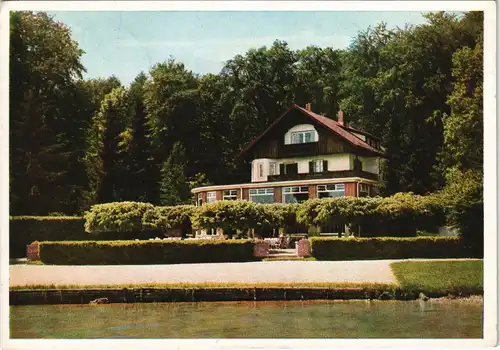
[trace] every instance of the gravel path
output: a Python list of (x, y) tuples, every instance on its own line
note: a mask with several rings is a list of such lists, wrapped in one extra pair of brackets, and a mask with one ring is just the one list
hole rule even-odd
[(67, 284), (76, 285), (168, 283), (201, 283), (205, 282), (238, 283), (277, 282), (285, 283), (298, 282), (357, 282), (380, 283), (392, 283), (397, 282), (390, 268), (390, 263), (398, 260), (373, 260), (371, 261), (287, 261), (236, 263), (221, 263), (162, 265), (76, 266), (13, 265), (10, 266), (10, 286)]

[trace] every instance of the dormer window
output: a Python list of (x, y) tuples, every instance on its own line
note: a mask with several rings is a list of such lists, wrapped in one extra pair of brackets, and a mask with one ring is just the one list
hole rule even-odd
[(300, 144), (307, 143), (318, 142), (318, 133), (313, 125), (307, 124), (301, 124), (293, 127), (286, 132), (284, 142), (286, 145), (291, 144)]
[(307, 143), (311, 142), (315, 142), (315, 133), (314, 129), (309, 131), (305, 131), (295, 132), (291, 133), (291, 143), (294, 144)]

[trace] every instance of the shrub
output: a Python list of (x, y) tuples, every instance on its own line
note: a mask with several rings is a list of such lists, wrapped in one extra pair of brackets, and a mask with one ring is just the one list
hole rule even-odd
[(386, 232), (401, 232), (401, 236), (416, 236), (417, 229), (435, 230), (444, 223), (444, 205), (438, 196), (425, 196), (415, 195), (411, 193), (398, 193), (390, 197), (381, 198), (380, 202), (375, 211), (375, 214), (380, 223), (379, 227)]
[(314, 199), (302, 203), (297, 212), (297, 218), (298, 222), (311, 226), (320, 226), (336, 222), (345, 221), (349, 224), (353, 225), (362, 223), (364, 219), (374, 215), (375, 211), (381, 200), (379, 197), (375, 198), (363, 197), (364, 198), (348, 197), (335, 197), (337, 198)]
[(103, 241), (59, 242), (40, 242), (40, 258), (43, 263), (47, 264), (66, 265), (64, 264), (75, 265), (154, 264), (200, 263), (217, 262), (237, 262), (254, 260), (253, 253), (254, 243), (247, 240), (232, 240), (228, 241)]
[(288, 204), (277, 203), (273, 204), (262, 204), (260, 205), (265, 214), (267, 219), (270, 223), (270, 226), (274, 228), (283, 228), (297, 225), (297, 211), (301, 205), (297, 204)]
[(197, 228), (210, 229), (220, 228), (227, 232), (241, 231), (245, 232), (252, 229), (258, 229), (263, 226), (270, 225), (271, 218), (266, 213), (262, 206), (248, 201), (219, 201), (212, 203), (208, 203), (197, 208), (196, 212), (193, 218), (193, 226)]
[(91, 207), (90, 211), (85, 213), (85, 230), (90, 233), (113, 232), (122, 232), (145, 231), (150, 229), (143, 226), (143, 215), (149, 210), (155, 209), (153, 205), (148, 203), (132, 202), (117, 202), (115, 203), (108, 203), (95, 205)]
[(84, 240), (89, 239), (88, 233), (85, 232), (84, 226), (85, 220), (81, 217), (58, 217), (54, 216), (48, 217), (26, 216), (16, 216), (10, 217), (9, 232), (9, 258), (18, 258), (26, 256), (26, 246), (34, 241), (41, 241)]
[(146, 211), (142, 219), (143, 227), (152, 230), (159, 230), (164, 232), (170, 229), (180, 229), (184, 235), (192, 232), (192, 226), (191, 217), (196, 213), (196, 207), (192, 205), (180, 205), (176, 206), (171, 206), (155, 207)]
[(319, 260), (346, 260), (369, 259), (395, 259), (418, 258), (456, 258), (471, 257), (465, 248), (464, 243), (461, 239), (453, 237), (427, 237), (405, 238), (392, 237), (364, 238), (319, 238), (313, 237), (311, 241), (312, 256)]
[(419, 196), (408, 193), (399, 193), (391, 197), (364, 197), (360, 198), (352, 197), (341, 197), (309, 200), (302, 203), (297, 212), (297, 221), (308, 226), (321, 226), (330, 224), (334, 222), (339, 223), (344, 222), (354, 231), (360, 226), (364, 235), (388, 235), (415, 236), (418, 228), (431, 230), (436, 228), (443, 220), (443, 205), (436, 196)]
[(439, 195), (441, 199), (446, 205), (446, 213), (448, 225), (459, 230), (460, 234), (464, 239), (468, 247), (479, 255), (483, 256), (484, 236), (484, 215), (483, 192), (483, 177), (481, 172), (471, 170), (464, 172), (454, 169), (450, 169), (447, 178), (447, 185)]
[(290, 204), (275, 203), (271, 204), (255, 204), (257, 212), (258, 219), (261, 224), (255, 228), (257, 234), (263, 237), (270, 236), (274, 230), (285, 229), (288, 227), (292, 227), (297, 225), (296, 218), (296, 214), (299, 204)]

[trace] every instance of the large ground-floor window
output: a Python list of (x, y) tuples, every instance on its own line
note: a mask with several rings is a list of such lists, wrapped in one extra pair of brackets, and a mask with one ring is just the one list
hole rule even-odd
[(328, 185), (319, 185), (317, 186), (318, 198), (338, 197), (345, 196), (345, 185), (343, 184), (332, 184)]
[(249, 197), (250, 201), (257, 203), (273, 203), (274, 201), (274, 189), (272, 188), (263, 188), (259, 189), (250, 189), (249, 192)]
[(212, 192), (207, 192), (207, 203), (211, 203), (216, 201), (216, 192), (214, 191), (210, 191)]
[(308, 187), (309, 186), (295, 186), (291, 187), (284, 187), (283, 190), (283, 203), (299, 203), (304, 201), (308, 199), (309, 198)]
[(223, 200), (237, 200), (237, 190), (224, 190), (223, 193)]

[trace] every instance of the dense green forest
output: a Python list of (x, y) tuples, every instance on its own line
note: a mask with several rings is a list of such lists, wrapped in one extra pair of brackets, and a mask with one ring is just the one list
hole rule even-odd
[(249, 181), (249, 166), (237, 156), (240, 150), (294, 103), (304, 105), (310, 102), (314, 111), (332, 117), (341, 109), (350, 124), (381, 137), (387, 153), (383, 166), (383, 195), (409, 191), (420, 194), (442, 191), (452, 196), (482, 203), (483, 125), (483, 12), (471, 12), (458, 16), (446, 13), (425, 14), (426, 24), (392, 29), (382, 23), (358, 33), (346, 50), (311, 46), (298, 50), (291, 50), (286, 42), (277, 40), (266, 47), (252, 49), (227, 61), (219, 74), (198, 75), (171, 57), (154, 65), (149, 72), (139, 72), (130, 86), (125, 86), (114, 76), (83, 80), (82, 52), (67, 26), (44, 13), (14, 12), (10, 18), (10, 211), (12, 215), (29, 214), (44, 215), (52, 213), (76, 214), (88, 209), (91, 204), (125, 200), (169, 204), (190, 202), (190, 187), (211, 183), (220, 184)]

